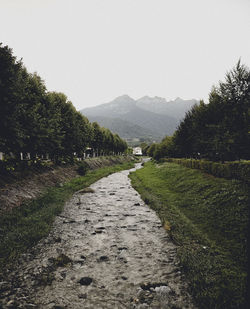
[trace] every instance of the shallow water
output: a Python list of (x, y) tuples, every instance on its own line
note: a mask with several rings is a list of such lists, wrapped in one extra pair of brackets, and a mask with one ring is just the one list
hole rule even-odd
[[(176, 247), (171, 241), (156, 214), (145, 205), (138, 194), (132, 187), (128, 177), (129, 171), (122, 171), (101, 179), (91, 186), (94, 192), (90, 193), (77, 192), (65, 206), (63, 213), (57, 217), (50, 235), (39, 243), (30, 254), (25, 254), (17, 270), (9, 275), (12, 285), (10, 289), (6, 289), (3, 299), (3, 308), (75, 308), (194, 308), (190, 297), (187, 292), (187, 287), (179, 268), (176, 256)], [(140, 168), (140, 164), (136, 164), (136, 168)], [(8, 285), (7, 280), (4, 284)]]

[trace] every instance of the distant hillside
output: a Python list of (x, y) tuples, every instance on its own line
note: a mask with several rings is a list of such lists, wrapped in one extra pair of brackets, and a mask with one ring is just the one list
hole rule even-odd
[(89, 121), (93, 122), (96, 121), (101, 126), (107, 128), (109, 128), (111, 131), (116, 133), (123, 138), (128, 139), (137, 138), (147, 140), (158, 140), (159, 138), (158, 134), (148, 129), (142, 127), (138, 125), (132, 123), (128, 121), (117, 118), (111, 118), (99, 116), (88, 116)]
[(88, 117), (91, 122), (96, 121), (102, 126), (109, 128), (112, 132), (117, 133), (123, 138), (127, 139), (140, 138), (138, 139), (154, 140), (158, 141), (167, 135), (172, 135), (176, 128), (179, 122), (184, 116), (187, 111), (198, 101), (194, 100), (183, 100), (178, 98), (174, 101), (167, 102), (164, 98), (155, 97), (151, 98), (146, 96), (138, 100), (134, 100), (127, 95), (123, 95), (108, 103), (102, 104), (95, 107), (87, 108), (81, 110), (81, 113)]

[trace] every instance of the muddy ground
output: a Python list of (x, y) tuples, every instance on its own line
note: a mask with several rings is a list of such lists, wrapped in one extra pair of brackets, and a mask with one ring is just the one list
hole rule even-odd
[(49, 309), (72, 308), (76, 309), (81, 308), (171, 308), (195, 308), (187, 291), (187, 285), (180, 270), (176, 256), (176, 247), (171, 241), (155, 213), (146, 206), (137, 193), (131, 186), (128, 176), (129, 171), (124, 171), (110, 175), (96, 182), (87, 190), (79, 191), (65, 206), (63, 213), (56, 218), (53, 228), (49, 236), (41, 241), (31, 252), (24, 254), (15, 270), (10, 270), (6, 280), (0, 282), (2, 308), (42, 308)]

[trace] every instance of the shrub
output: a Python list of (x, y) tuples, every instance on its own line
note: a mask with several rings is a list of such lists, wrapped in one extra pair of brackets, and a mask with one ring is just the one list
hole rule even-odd
[(247, 183), (250, 183), (250, 161), (230, 162), (221, 163), (205, 160), (188, 159), (168, 158), (164, 158), (166, 159), (161, 159), (161, 161), (177, 163), (186, 167), (195, 169), (199, 169), (203, 171), (216, 177), (220, 177), (228, 179), (235, 179), (240, 180)]
[(80, 162), (78, 167), (77, 169), (77, 173), (78, 171), (79, 175), (84, 176), (89, 168), (88, 164), (84, 161), (82, 161), (83, 162)]

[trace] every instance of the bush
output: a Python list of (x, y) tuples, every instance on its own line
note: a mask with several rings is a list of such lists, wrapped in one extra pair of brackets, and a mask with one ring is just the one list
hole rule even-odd
[(186, 159), (170, 158), (166, 158), (161, 160), (163, 162), (171, 162), (179, 164), (189, 168), (198, 169), (203, 171), (216, 177), (220, 177), (228, 179), (235, 179), (240, 180), (247, 183), (250, 183), (250, 161), (230, 162), (220, 163), (218, 162), (214, 162), (206, 160)]
[(78, 171), (79, 175), (84, 176), (89, 168), (88, 164), (84, 161), (82, 161), (83, 162), (80, 162), (78, 167), (77, 169), (77, 173)]

